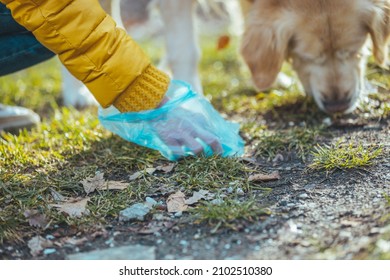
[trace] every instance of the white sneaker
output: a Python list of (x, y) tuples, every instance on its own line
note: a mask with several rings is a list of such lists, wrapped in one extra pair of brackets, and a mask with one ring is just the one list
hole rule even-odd
[(20, 130), (25, 128), (28, 129), (36, 125), (41, 121), (39, 115), (30, 110), (26, 108), (14, 106), (9, 106), (0, 104), (0, 131), (5, 131), (13, 133), (17, 133)]

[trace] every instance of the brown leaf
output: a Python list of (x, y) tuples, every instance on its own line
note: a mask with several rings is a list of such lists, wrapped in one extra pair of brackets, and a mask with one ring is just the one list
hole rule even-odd
[(129, 180), (132, 181), (136, 180), (137, 179), (143, 175), (143, 174), (148, 173), (150, 175), (151, 175), (158, 169), (154, 168), (147, 168), (143, 171), (138, 171), (133, 174), (129, 176)]
[(251, 182), (266, 182), (279, 180), (281, 178), (279, 172), (278, 173), (277, 171), (270, 174), (256, 174), (249, 176), (248, 181)]
[(24, 216), (27, 218), (30, 225), (31, 226), (35, 227), (44, 228), (46, 227), (48, 223), (44, 214), (42, 214), (37, 210), (27, 210), (24, 212)]
[(96, 190), (123, 190), (127, 188), (128, 184), (128, 183), (116, 181), (105, 181), (103, 177), (104, 173), (97, 172), (97, 174), (93, 177), (89, 177), (81, 181), (82, 184), (87, 195), (90, 193), (94, 192)]
[(168, 164), (156, 167), (156, 170), (161, 171), (165, 172), (163, 173), (168, 173), (172, 171), (176, 165), (175, 163), (170, 163)]
[[(129, 183), (117, 181), (108, 181), (107, 183), (107, 187), (103, 188), (105, 189), (112, 190), (122, 190), (126, 189), (129, 185)], [(102, 188), (101, 190), (103, 190)]]
[(36, 236), (34, 237), (28, 241), (28, 244), (27, 244), (30, 250), (30, 252), (34, 257), (40, 254), (45, 248), (52, 247), (53, 245), (53, 243), (49, 240), (42, 238), (44, 237), (38, 236)]
[(58, 211), (63, 212), (67, 214), (71, 217), (80, 217), (84, 215), (88, 215), (90, 210), (86, 209), (87, 204), (90, 199), (91, 198), (87, 198), (81, 199), (82, 198), (78, 198), (76, 199), (70, 200), (66, 202), (60, 204), (56, 204), (50, 205), (59, 209), (58, 210)]
[(62, 242), (63, 243), (72, 245), (77, 246), (79, 246), (87, 242), (88, 240), (88, 238), (84, 237), (80, 238), (72, 237), (66, 237), (61, 240)]
[(185, 202), (185, 194), (180, 191), (177, 192), (169, 196), (166, 202), (168, 212), (172, 213), (176, 212), (180, 212), (185, 211), (188, 207)]
[(104, 173), (99, 172), (98, 171), (94, 177), (89, 177), (81, 181), (82, 184), (87, 195), (90, 193), (94, 192), (97, 189), (103, 189), (106, 184), (105, 180), (104, 179)]
[(186, 200), (185, 199), (185, 203), (188, 205), (191, 205), (197, 203), (199, 200), (204, 199), (211, 199), (216, 195), (210, 194), (210, 192), (206, 190), (201, 190), (197, 192), (195, 192), (194, 191), (193, 196)]
[(219, 37), (217, 45), (217, 49), (218, 51), (227, 48), (230, 42), (230, 37), (228, 35), (224, 35)]

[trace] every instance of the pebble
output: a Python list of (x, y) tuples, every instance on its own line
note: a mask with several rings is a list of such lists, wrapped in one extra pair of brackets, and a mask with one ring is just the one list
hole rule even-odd
[(312, 189), (316, 188), (317, 185), (315, 184), (308, 184), (303, 187), (306, 189)]
[(169, 254), (167, 255), (162, 259), (167, 260), (175, 260), (176, 259), (174, 255)]
[(52, 248), (48, 248), (44, 250), (43, 253), (44, 255), (48, 255), (51, 254), (56, 253), (56, 249)]
[(198, 233), (196, 233), (193, 237), (193, 239), (197, 240), (201, 238), (201, 235)]
[(376, 245), (378, 249), (382, 252), (386, 253), (390, 252), (390, 241), (386, 241), (386, 240), (381, 239), (377, 241)]
[(245, 195), (245, 193), (242, 188), (237, 188), (236, 193), (236, 194), (241, 196)]
[(322, 122), (323, 124), (324, 125), (328, 127), (332, 125), (332, 121), (331, 118), (327, 117), (328, 118), (324, 118)]
[(182, 213), (183, 214), (180, 210), (180, 212), (176, 212), (174, 215), (174, 217), (178, 218), (182, 217)]
[(303, 199), (307, 199), (309, 197), (308, 194), (304, 193), (302, 195), (301, 193), (298, 197), (298, 198)]
[(280, 206), (287, 206), (288, 202), (284, 200), (280, 202)]
[(158, 204), (157, 201), (150, 197), (146, 197), (145, 202), (146, 200), (146, 205), (150, 208), (152, 208)]
[(66, 259), (73, 260), (156, 260), (155, 247), (153, 246), (131, 245), (129, 246), (117, 247), (106, 249), (92, 251), (90, 252), (68, 255)]
[(231, 192), (232, 194), (234, 190), (233, 187), (231, 187), (231, 186), (227, 188), (227, 193), (231, 194)]
[(52, 235), (46, 235), (46, 239), (49, 240), (53, 240), (56, 238)]
[(224, 247), (225, 250), (229, 250), (231, 248), (231, 244), (225, 244)]
[(137, 203), (128, 208), (125, 209), (119, 212), (119, 221), (124, 222), (132, 220), (136, 220), (143, 221), (145, 216), (149, 213), (150, 209), (150, 208), (144, 204), (140, 203)]
[(219, 205), (223, 203), (223, 199), (219, 198), (215, 198), (217, 199), (213, 199), (210, 203), (215, 205)]
[(188, 246), (188, 241), (184, 240), (181, 240), (179, 243), (181, 246), (186, 247)]

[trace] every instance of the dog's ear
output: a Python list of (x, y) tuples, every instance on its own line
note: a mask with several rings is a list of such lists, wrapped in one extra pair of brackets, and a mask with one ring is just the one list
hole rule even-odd
[(376, 60), (378, 64), (386, 67), (388, 60), (388, 44), (390, 36), (390, 0), (380, 1), (376, 0), (372, 0), (372, 4), (373, 6), (370, 10), (367, 22), (368, 29), (373, 43), (373, 53)]
[(241, 51), (242, 55), (252, 74), (253, 80), (256, 86), (260, 90), (264, 90), (271, 87), (281, 69), (283, 63), (286, 58), (288, 45), (292, 35), (292, 27), (285, 22), (281, 18), (273, 19), (260, 18), (253, 13), (248, 20), (245, 32), (242, 39)]

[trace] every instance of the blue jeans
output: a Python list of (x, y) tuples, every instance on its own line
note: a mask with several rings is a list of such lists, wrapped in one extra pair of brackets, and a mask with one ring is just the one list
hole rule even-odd
[(46, 48), (37, 41), (33, 34), (17, 23), (12, 17), (10, 12), (4, 4), (0, 3), (0, 76), (6, 75), (18, 71), (46, 60), (56, 55)]

